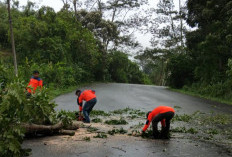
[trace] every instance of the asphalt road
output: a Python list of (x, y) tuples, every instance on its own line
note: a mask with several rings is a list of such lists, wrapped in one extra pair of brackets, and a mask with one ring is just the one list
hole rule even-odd
[[(196, 111), (207, 112), (215, 111), (216, 112), (221, 112), (232, 113), (232, 107), (225, 104), (222, 104), (211, 101), (190, 96), (168, 90), (166, 87), (155, 86), (145, 85), (121, 84), (115, 83), (108, 83), (106, 84), (98, 84), (89, 86), (82, 89), (95, 89), (98, 101), (94, 109), (100, 109), (98, 110), (110, 111), (124, 108), (128, 107), (136, 109), (144, 110), (145, 111), (149, 111), (160, 105), (175, 106), (180, 106), (185, 114), (190, 114)], [(77, 107), (75, 92), (73, 92), (57, 97), (54, 101), (59, 105), (56, 110), (68, 110), (73, 111), (78, 110), (78, 105)]]
[[(131, 137), (124, 135), (117, 135), (106, 139), (91, 139), (91, 142), (81, 142), (75, 139), (64, 136), (59, 136), (47, 137), (36, 139), (29, 139), (24, 142), (23, 146), (27, 148), (32, 148), (32, 157), (71, 157), (78, 156), (91, 157), (95, 156), (99, 157), (122, 156), (134, 157), (147, 156), (155, 156), (160, 157), (171, 156), (196, 157), (207, 157), (230, 156), (222, 150), (216, 145), (194, 140), (182, 138), (183, 137), (173, 138), (170, 140), (144, 140), (140, 138)], [(92, 89), (96, 90), (97, 99), (98, 101), (94, 109), (109, 111), (128, 107), (145, 111), (149, 111), (160, 105), (175, 106), (181, 107), (181, 112), (188, 114), (190, 114), (196, 111), (207, 112), (214, 112), (230, 114), (232, 113), (232, 106), (218, 103), (182, 94), (170, 91), (164, 87), (140, 85), (123, 84), (113, 83), (108, 83), (106, 84), (102, 83), (89, 86), (82, 89)], [(54, 100), (58, 105), (56, 109), (59, 110), (79, 110), (76, 102), (75, 91), (58, 97)]]

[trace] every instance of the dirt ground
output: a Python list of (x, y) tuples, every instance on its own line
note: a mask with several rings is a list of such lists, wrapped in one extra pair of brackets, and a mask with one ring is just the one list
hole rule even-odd
[[(75, 136), (61, 136), (43, 137), (31, 139), (25, 139), (23, 147), (28, 148), (32, 148), (32, 157), (42, 157), (64, 157), (68, 156), (72, 157), (81, 156), (86, 157), (91, 156), (102, 156), (106, 157), (115, 156), (131, 156), (135, 157), (146, 156), (155, 156), (159, 157), (168, 156), (199, 156), (209, 157), (228, 156), (232, 156), (231, 152), (232, 148), (232, 106), (217, 103), (173, 92), (168, 90), (163, 87), (122, 84), (97, 84), (87, 88), (95, 89), (97, 94), (98, 102), (95, 109), (111, 113), (108, 116), (99, 114), (96, 112), (91, 115), (91, 119), (101, 119), (102, 122), (87, 124), (80, 123), (81, 128), (77, 130)], [(167, 105), (175, 108), (176, 114), (171, 125), (171, 140), (163, 140), (149, 139), (140, 137), (136, 137), (141, 130), (145, 121), (144, 114), (159, 105)], [(57, 110), (63, 109), (70, 110), (77, 110), (76, 99), (73, 92), (59, 97), (54, 100), (59, 104)], [(129, 124), (121, 125), (109, 125), (104, 123), (111, 119), (124, 120)], [(112, 130), (117, 133), (112, 136)]]

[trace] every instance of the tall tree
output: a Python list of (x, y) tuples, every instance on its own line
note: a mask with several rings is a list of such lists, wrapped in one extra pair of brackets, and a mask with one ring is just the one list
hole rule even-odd
[(10, 28), (11, 38), (12, 49), (14, 64), (15, 76), (18, 77), (18, 72), (17, 63), (17, 59), (16, 55), (15, 46), (14, 36), (12, 23), (11, 12), (10, 4), (10, 0), (7, 0), (8, 8), (8, 16)]
[(132, 47), (138, 46), (137, 42), (133, 40), (130, 40), (133, 38), (132, 34), (134, 33), (133, 28), (133, 21), (125, 20), (136, 13), (136, 12), (142, 5), (147, 4), (148, 0), (115, 0), (107, 1), (103, 2), (102, 0), (86, 0), (85, 3), (86, 7), (90, 10), (98, 10), (101, 14), (104, 19), (109, 21), (115, 23), (121, 33), (120, 34), (120, 39), (119, 37), (116, 43), (112, 43), (110, 40), (106, 40), (106, 43), (103, 43), (105, 44), (108, 50), (108, 47), (115, 48), (119, 46), (120, 44), (125, 46)]
[(200, 1), (194, 0), (189, 0), (187, 3), (188, 10), (187, 19), (188, 24), (192, 27), (199, 27), (194, 31), (187, 33), (187, 47), (190, 49), (189, 54), (193, 59), (196, 63), (195, 72), (195, 77), (199, 79), (201, 82), (205, 82), (207, 84), (210, 82), (214, 83), (218, 81), (223, 81), (226, 79), (226, 75), (227, 65), (228, 59), (232, 57), (231, 43), (232, 39), (232, 18), (231, 20), (232, 14), (231, 10), (232, 6), (232, 0), (219, 0), (221, 1), (213, 0), (204, 0)]

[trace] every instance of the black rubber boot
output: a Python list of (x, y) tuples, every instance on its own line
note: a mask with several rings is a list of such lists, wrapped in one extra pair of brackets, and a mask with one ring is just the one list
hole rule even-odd
[(162, 128), (160, 135), (160, 139), (170, 139), (170, 137), (169, 130), (167, 128), (163, 127)]

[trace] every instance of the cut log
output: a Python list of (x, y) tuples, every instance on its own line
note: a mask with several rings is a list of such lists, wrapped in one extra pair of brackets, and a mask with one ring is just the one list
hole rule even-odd
[(69, 130), (63, 130), (63, 129), (58, 132), (63, 135), (67, 135), (74, 136), (75, 135), (75, 131)]
[(32, 124), (24, 123), (20, 125), (24, 128), (25, 128), (26, 132), (27, 135), (36, 134), (42, 134), (46, 135), (59, 134), (69, 135), (71, 136), (75, 135), (75, 131), (72, 131), (79, 129), (79, 126), (77, 122), (73, 121), (73, 122), (70, 126), (64, 127), (63, 123), (61, 122), (58, 123), (53, 125), (44, 125)]
[(79, 122), (75, 121), (72, 121), (72, 125), (70, 125), (63, 128), (66, 130), (75, 130), (79, 129)]

